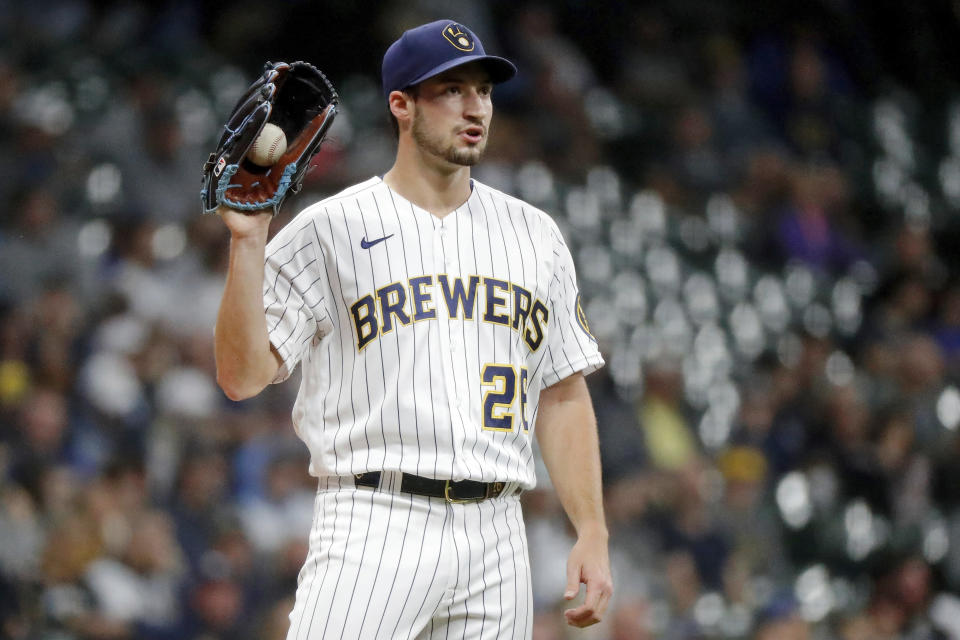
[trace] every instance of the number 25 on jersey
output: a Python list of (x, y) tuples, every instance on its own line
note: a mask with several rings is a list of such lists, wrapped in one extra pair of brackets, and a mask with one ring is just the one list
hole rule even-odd
[(528, 431), (527, 404), (528, 372), (526, 367), (516, 367), (510, 364), (487, 363), (482, 369), (481, 378), (484, 391), (482, 401), (483, 429), (508, 432), (514, 431), (516, 414), (514, 404), (519, 395), (519, 422), (524, 432)]

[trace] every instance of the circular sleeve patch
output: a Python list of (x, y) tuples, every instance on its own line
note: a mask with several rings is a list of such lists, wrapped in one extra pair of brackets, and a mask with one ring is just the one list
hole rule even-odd
[(585, 313), (582, 307), (582, 294), (578, 293), (576, 300), (576, 316), (577, 322), (580, 327), (592, 340), (596, 341), (596, 339), (591, 332), (589, 326)]

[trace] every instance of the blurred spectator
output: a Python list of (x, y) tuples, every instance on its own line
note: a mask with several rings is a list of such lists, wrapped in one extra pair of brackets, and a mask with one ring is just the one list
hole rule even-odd
[(622, 88), (627, 98), (641, 105), (656, 107), (677, 107), (695, 94), (686, 64), (682, 56), (683, 49), (677, 43), (677, 31), (668, 14), (662, 7), (654, 5), (643, 8), (634, 8), (627, 18), (623, 26), (625, 30), (623, 62), (619, 70), (621, 75), (616, 85)]
[(663, 564), (664, 577), (666, 583), (668, 600), (672, 614), (663, 635), (667, 638), (692, 638), (701, 637), (702, 633), (694, 616), (694, 607), (703, 587), (693, 558), (687, 551), (676, 551), (665, 556)]
[(37, 388), (25, 399), (21, 406), (16, 426), (15, 455), (10, 465), (10, 477), (29, 490), (35, 499), (40, 498), (42, 475), (48, 467), (53, 467), (68, 461), (67, 443), (68, 433), (68, 418), (66, 398), (51, 389)]
[(703, 55), (711, 76), (712, 100), (711, 109), (717, 146), (738, 169), (745, 165), (745, 156), (751, 151), (774, 143), (773, 134), (764, 116), (750, 100), (748, 71), (739, 46), (731, 35), (721, 34), (711, 38), (705, 43)]
[(186, 220), (195, 215), (199, 207), (199, 193), (183, 189), (182, 185), (188, 184), (196, 178), (196, 168), (199, 160), (197, 152), (183, 143), (181, 128), (175, 113), (169, 106), (162, 104), (152, 106), (142, 113), (141, 124), (143, 130), (133, 140), (142, 141), (142, 149), (132, 145), (127, 147), (128, 155), (122, 160), (122, 170), (135, 190), (132, 195), (134, 204), (146, 213), (148, 218), (156, 222), (176, 220)]
[(930, 512), (931, 486), (931, 460), (916, 449), (916, 438), (910, 413), (902, 408), (895, 408), (878, 416), (879, 422), (875, 429), (873, 457), (875, 457), (878, 474), (877, 482), (884, 492), (884, 503), (881, 507), (897, 525), (920, 525)]
[(751, 72), (754, 98), (767, 112), (778, 128), (781, 136), (803, 159), (812, 160), (831, 158), (839, 159), (842, 136), (846, 136), (846, 97), (850, 92), (849, 81), (842, 62), (830, 53), (828, 48), (813, 30), (801, 26), (788, 43), (785, 38), (773, 36), (758, 39), (751, 52)]
[(640, 462), (646, 462), (646, 446), (645, 436), (640, 424), (637, 407), (633, 403), (627, 402), (616, 393), (614, 382), (607, 371), (601, 370), (589, 377), (589, 384), (597, 417), (604, 477), (607, 485), (624, 476), (628, 476), (637, 473)]
[(0, 495), (0, 537), (3, 541), (0, 551), (0, 575), (7, 576), (23, 580), (35, 575), (39, 567), (39, 559), (43, 536), (42, 512), (30, 494), (20, 486), (10, 485)]
[(125, 545), (117, 555), (101, 557), (90, 564), (85, 573), (85, 578), (99, 611), (106, 619), (123, 623), (142, 630), (134, 633), (136, 637), (147, 637), (151, 634), (163, 634), (177, 626), (181, 617), (178, 600), (183, 569), (181, 555), (174, 542), (172, 523), (166, 514), (156, 511), (145, 511), (135, 516), (129, 524), (130, 528)]
[(777, 252), (785, 261), (798, 260), (820, 271), (837, 275), (842, 274), (853, 262), (859, 253), (853, 240), (843, 225), (847, 222), (844, 218), (847, 197), (845, 179), (836, 167), (822, 166), (797, 166), (791, 171), (790, 178), (791, 183), (790, 198), (783, 210), (779, 212), (776, 232)]
[(572, 178), (582, 178), (584, 167), (599, 161), (597, 142), (589, 127), (581, 96), (596, 83), (595, 75), (588, 61), (575, 45), (557, 29), (554, 13), (549, 6), (533, 3), (520, 8), (512, 23), (511, 39), (515, 50), (517, 63), (530, 84), (527, 96), (530, 103), (527, 111), (535, 115), (527, 120), (527, 124), (537, 135), (536, 146), (544, 152), (538, 155), (562, 175)]
[(796, 604), (791, 598), (784, 596), (781, 601), (776, 601), (768, 605), (760, 614), (760, 622), (755, 636), (757, 640), (807, 640), (811, 637), (809, 623), (801, 617)]
[(685, 190), (704, 198), (717, 191), (721, 190), (729, 181), (726, 171), (724, 159), (718, 151), (715, 144), (714, 123), (710, 113), (700, 106), (689, 105), (679, 110), (673, 124), (673, 140), (671, 146), (675, 151), (669, 166)]
[(233, 519), (232, 506), (226, 498), (228, 486), (227, 463), (220, 452), (208, 445), (200, 445), (189, 448), (181, 463), (174, 494), (172, 498), (171, 511), (176, 523), (177, 538), (191, 566), (196, 570), (201, 567), (201, 560), (218, 530)]
[(278, 601), (269, 608), (265, 617), (261, 624), (260, 630), (256, 637), (266, 640), (286, 640), (287, 632), (289, 625), (289, 613), (293, 608), (294, 603), (293, 598), (286, 598)]
[(610, 623), (610, 640), (653, 640), (650, 617), (651, 613), (649, 604), (644, 597), (635, 596), (628, 598), (618, 598), (612, 609)]
[(687, 556), (694, 564), (693, 570), (696, 575), (696, 582), (709, 590), (718, 590), (722, 587), (723, 571), (730, 552), (730, 541), (727, 534), (716, 517), (711, 500), (707, 475), (713, 470), (701, 459), (693, 459), (683, 468), (675, 471), (672, 475), (673, 494), (670, 498), (671, 511), (663, 515), (659, 525), (662, 547), (686, 561)]
[(22, 189), (19, 195), (15, 196), (9, 210), (12, 214), (0, 232), (0, 299), (7, 299), (12, 302), (23, 303), (30, 297), (55, 282), (70, 281), (74, 277), (78, 259), (76, 235), (77, 228), (73, 221), (62, 216), (57, 196), (47, 187), (36, 186)]
[(718, 465), (724, 484), (723, 508), (719, 516), (724, 534), (729, 540), (730, 552), (722, 569), (724, 588), (731, 602), (743, 602), (753, 605), (747, 582), (751, 576), (759, 574), (782, 576), (788, 573), (789, 568), (783, 560), (785, 553), (780, 542), (781, 525), (767, 491), (769, 476), (768, 464), (761, 450), (751, 447), (740, 446), (730, 448), (719, 457)]
[(937, 341), (950, 369), (955, 373), (960, 370), (960, 285), (955, 283), (944, 291), (940, 299), (932, 334)]
[(925, 334), (914, 334), (898, 343), (898, 358), (899, 362), (897, 379), (899, 394), (907, 404), (912, 416), (918, 445), (928, 451), (936, 451), (949, 434), (943, 433), (942, 425), (935, 414), (936, 396), (942, 387), (944, 377), (946, 373), (944, 361), (938, 345), (935, 341)]
[(188, 638), (209, 638), (219, 640), (251, 637), (244, 631), (247, 629), (242, 590), (238, 584), (229, 578), (211, 577), (200, 582), (189, 593), (188, 603), (190, 608), (184, 627), (179, 633), (179, 637)]
[(672, 363), (661, 363), (651, 367), (647, 373), (645, 381), (645, 395), (639, 406), (639, 418), (645, 438), (646, 448), (651, 464), (658, 469), (673, 470), (681, 470), (693, 463), (696, 453), (696, 446), (681, 407), (682, 387), (682, 379), (678, 367)]
[(312, 521), (312, 510), (316, 491), (309, 488), (309, 478), (306, 474), (307, 458), (299, 448), (294, 452), (276, 451), (267, 467), (264, 480), (264, 494), (260, 497), (253, 498), (240, 505), (240, 517), (248, 538), (258, 552), (268, 554), (275, 552), (292, 539), (305, 538)]
[(43, 626), (62, 633), (88, 638), (103, 639), (129, 637), (130, 628), (121, 621), (111, 620), (100, 612), (94, 597), (83, 578), (87, 567), (102, 553), (103, 545), (100, 532), (94, 519), (85, 514), (78, 512), (61, 521), (51, 531), (46, 544), (42, 563), (45, 588), (43, 596)]

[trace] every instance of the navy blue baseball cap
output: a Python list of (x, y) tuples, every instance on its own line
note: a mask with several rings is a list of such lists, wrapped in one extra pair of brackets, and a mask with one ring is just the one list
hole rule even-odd
[(484, 62), (493, 83), (503, 82), (513, 77), (517, 71), (515, 65), (504, 58), (486, 54), (481, 42), (472, 31), (463, 25), (451, 20), (438, 20), (406, 31), (389, 47), (384, 56), (382, 66), (382, 80), (384, 96), (389, 96), (390, 92), (407, 88), (451, 68), (474, 61)]

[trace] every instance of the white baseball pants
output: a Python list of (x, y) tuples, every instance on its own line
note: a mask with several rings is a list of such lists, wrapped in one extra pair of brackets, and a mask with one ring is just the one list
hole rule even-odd
[(383, 473), (379, 489), (354, 486), (352, 477), (333, 477), (320, 480), (307, 559), (301, 571), (287, 640), (393, 639), (529, 639), (532, 634), (533, 609), (526, 535), (518, 495), (461, 504), (399, 492), (399, 474)]

